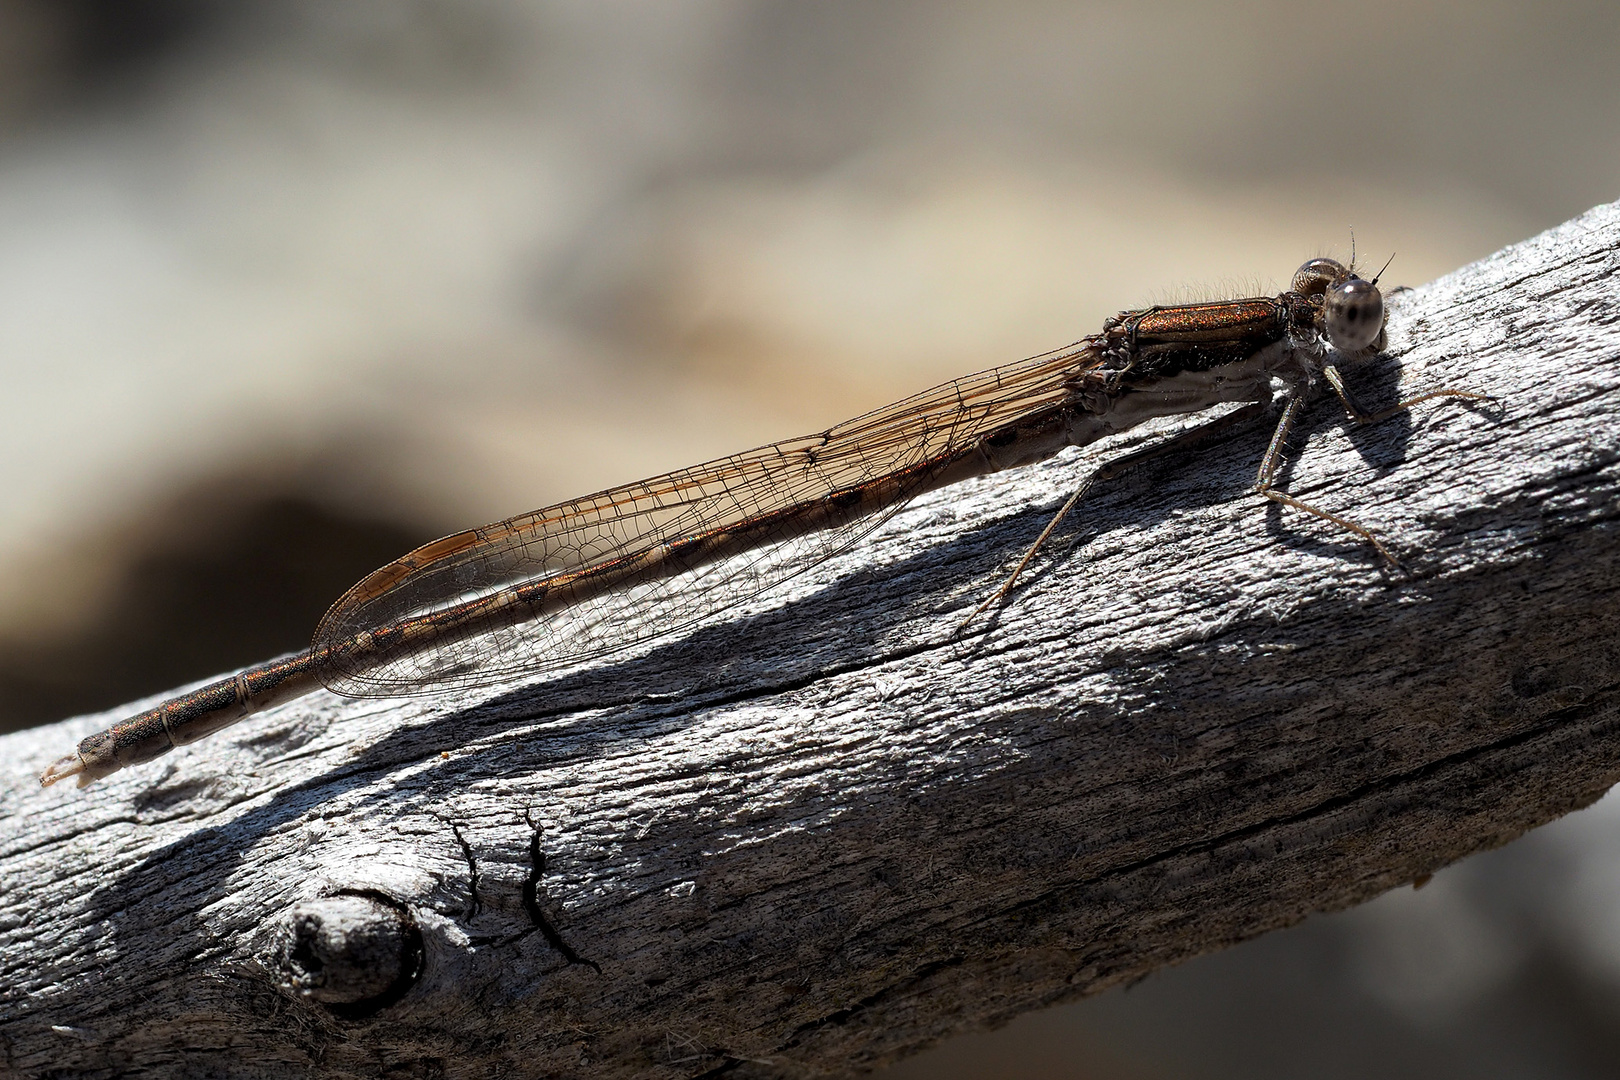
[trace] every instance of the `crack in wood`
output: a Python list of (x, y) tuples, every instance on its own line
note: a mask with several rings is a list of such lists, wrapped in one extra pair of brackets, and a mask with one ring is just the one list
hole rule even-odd
[(442, 819), (450, 827), (466, 861), (468, 867), (469, 893), (469, 903), (465, 913), (465, 918), (470, 921), (478, 916), (482, 910), (482, 902), (478, 891), (479, 873), (475, 857), (471, 847), (454, 821)]
[(545, 855), (540, 846), (541, 829), (534, 820), (530, 809), (525, 808), (524, 819), (532, 831), (529, 843), (530, 872), (522, 888), (522, 903), (531, 920), (547, 941), (572, 965), (590, 966), (599, 976), (603, 970), (595, 961), (582, 957), (564, 939), (559, 931), (546, 916), (539, 902), (539, 892), (545, 871)]

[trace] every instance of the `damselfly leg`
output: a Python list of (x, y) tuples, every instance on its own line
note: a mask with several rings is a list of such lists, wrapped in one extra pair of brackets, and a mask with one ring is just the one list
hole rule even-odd
[(1002, 584), (959, 623), (954, 635), (959, 636), (986, 610), (1005, 602), (1019, 578), (1062, 521), (1097, 484), (1110, 480), (1146, 463), (1195, 446), (1224, 431), (1256, 419), (1265, 412), (1269, 402), (1252, 402), (1213, 420), (1179, 433), (1164, 440), (1106, 462), (1089, 473), (1043, 529)]
[[(1095, 486), (1143, 464), (1200, 443), (1222, 431), (1258, 418), (1267, 409), (1268, 402), (1254, 402), (1168, 439), (1109, 461), (1091, 472), (1055, 514), (997, 590), (981, 602), (960, 622), (954, 634), (960, 637), (975, 620), (987, 610), (1004, 603), (1026, 569), (1063, 520)], [(1309, 400), (1304, 392), (1289, 397), (1259, 466), (1254, 492), (1262, 497), (1321, 518), (1367, 541), (1392, 568), (1406, 569), (1374, 533), (1351, 520), (1316, 507), (1278, 489), (1275, 483), (1289, 436)], [(1349, 419), (1359, 426), (1379, 423), (1426, 401), (1447, 397), (1475, 401), (1494, 401), (1489, 395), (1449, 388), (1423, 393), (1371, 414), (1357, 407), (1335, 365), (1323, 365), (1321, 373), (1343, 405)]]
[[(1300, 510), (1339, 526), (1367, 541), (1392, 568), (1405, 571), (1405, 567), (1371, 531), (1345, 518), (1311, 505), (1277, 489), (1274, 485), (1290, 431), (1307, 403), (1306, 394), (1300, 392), (1289, 398), (1258, 470), (1254, 492), (1268, 500)], [(1326, 364), (1320, 371), (1342, 404), (1349, 419), (1359, 426), (1377, 423), (1399, 414), (1422, 402), (1447, 397), (1479, 401), (1493, 400), (1489, 395), (1449, 388), (1432, 391), (1403, 400), (1386, 409), (1370, 414), (1362, 411), (1350, 397), (1341, 375), (1334, 365)]]

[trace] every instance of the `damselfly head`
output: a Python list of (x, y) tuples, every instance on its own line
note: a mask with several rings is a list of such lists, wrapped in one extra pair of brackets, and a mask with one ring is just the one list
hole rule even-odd
[(1335, 348), (1345, 352), (1361, 352), (1379, 341), (1384, 328), (1384, 306), (1376, 281), (1366, 281), (1349, 268), (1333, 259), (1316, 258), (1305, 262), (1293, 276), (1291, 291), (1321, 303), (1321, 330)]
[(1344, 352), (1357, 353), (1379, 341), (1384, 329), (1385, 315), (1381, 292), (1376, 284), (1352, 274), (1327, 289), (1323, 303), (1323, 330), (1334, 347)]
[(1333, 286), (1353, 276), (1353, 272), (1334, 259), (1319, 257), (1307, 261), (1295, 272), (1289, 291), (1311, 298), (1320, 298)]

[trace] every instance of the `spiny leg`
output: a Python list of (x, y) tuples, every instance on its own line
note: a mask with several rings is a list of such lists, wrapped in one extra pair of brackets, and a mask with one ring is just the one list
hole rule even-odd
[(1177, 434), (1161, 442), (1130, 453), (1103, 464), (1091, 472), (1048, 523), (1000, 587), (970, 612), (958, 626), (955, 635), (959, 637), (974, 620), (987, 609), (1004, 601), (1025, 569), (1066, 516), (1096, 484), (1109, 480), (1146, 462), (1199, 443), (1222, 431), (1253, 419), (1263, 414), (1268, 402), (1253, 402), (1207, 423)]
[[(1352, 521), (1313, 506), (1276, 489), (1273, 485), (1290, 430), (1305, 406), (1305, 395), (1299, 394), (1289, 400), (1258, 470), (1255, 492), (1266, 499), (1301, 510), (1328, 521), (1366, 540), (1392, 567), (1406, 569), (1373, 533)], [(1350, 396), (1336, 367), (1330, 364), (1323, 367), (1323, 374), (1342, 403), (1349, 418), (1359, 425), (1373, 424), (1389, 418), (1422, 402), (1442, 397), (1486, 401), (1495, 400), (1488, 395), (1449, 388), (1433, 391), (1404, 400), (1389, 408), (1372, 414), (1362, 413)]]

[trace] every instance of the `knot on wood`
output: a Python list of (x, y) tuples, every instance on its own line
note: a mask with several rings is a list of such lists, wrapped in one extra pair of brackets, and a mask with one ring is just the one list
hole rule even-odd
[(282, 987), (326, 1006), (334, 1015), (347, 1019), (366, 1018), (400, 1001), (421, 975), (424, 958), (422, 933), (405, 905), (381, 892), (357, 890), (298, 904), (287, 913), (271, 938), (270, 969), (279, 973)]

